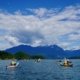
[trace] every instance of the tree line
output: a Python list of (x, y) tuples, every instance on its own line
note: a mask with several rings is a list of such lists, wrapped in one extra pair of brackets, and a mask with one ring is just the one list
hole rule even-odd
[(18, 52), (14, 54), (4, 51), (0, 51), (0, 59), (4, 59), (2, 60), (7, 59), (19, 59), (17, 60), (24, 59), (40, 59), (38, 58), (43, 59), (45, 58), (41, 55), (33, 55), (33, 56), (23, 52)]

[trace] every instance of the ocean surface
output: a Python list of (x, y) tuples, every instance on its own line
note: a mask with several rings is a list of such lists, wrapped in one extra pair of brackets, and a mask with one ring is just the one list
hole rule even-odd
[(73, 64), (73, 67), (64, 67), (60, 66), (59, 62), (57, 61), (59, 60), (43, 60), (40, 62), (35, 62), (34, 60), (24, 61), (19, 61), (19, 66), (15, 68), (8, 68), (7, 70), (6, 66), (10, 64), (11, 61), (9, 60), (0, 60), (0, 80), (80, 80), (80, 60), (71, 60)]

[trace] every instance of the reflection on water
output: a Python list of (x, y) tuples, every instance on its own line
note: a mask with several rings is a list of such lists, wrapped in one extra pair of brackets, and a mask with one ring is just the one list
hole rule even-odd
[(34, 60), (26, 61), (19, 61), (20, 65), (16, 68), (12, 68), (6, 69), (6, 66), (11, 62), (8, 60), (1, 60), (0, 63), (0, 80), (80, 80), (80, 61), (78, 60), (72, 60), (73, 64), (73, 67), (72, 68), (68, 67), (65, 68), (65, 67), (60, 66), (58, 60), (42, 60), (41, 62), (37, 63), (36, 64)]

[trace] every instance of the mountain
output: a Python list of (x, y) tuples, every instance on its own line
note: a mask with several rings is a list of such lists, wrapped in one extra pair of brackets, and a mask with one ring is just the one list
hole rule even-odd
[(67, 58), (71, 57), (80, 56), (80, 50), (72, 50), (74, 51), (70, 50), (64, 50), (60, 47), (56, 45), (47, 46), (43, 46), (33, 47), (26, 45), (21, 45), (14, 47), (6, 50), (6, 51), (14, 54), (15, 53), (21, 51), (31, 55), (41, 55), (47, 58), (53, 59), (58, 58), (60, 58), (69, 57)]
[(67, 57), (72, 57), (70, 58), (76, 57), (80, 57), (80, 50), (65, 50), (65, 53)]

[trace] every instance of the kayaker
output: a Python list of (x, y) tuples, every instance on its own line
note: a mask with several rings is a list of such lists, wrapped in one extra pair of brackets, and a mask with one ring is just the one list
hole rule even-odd
[(16, 65), (16, 63), (17, 62), (13, 61), (12, 60), (11, 65)]

